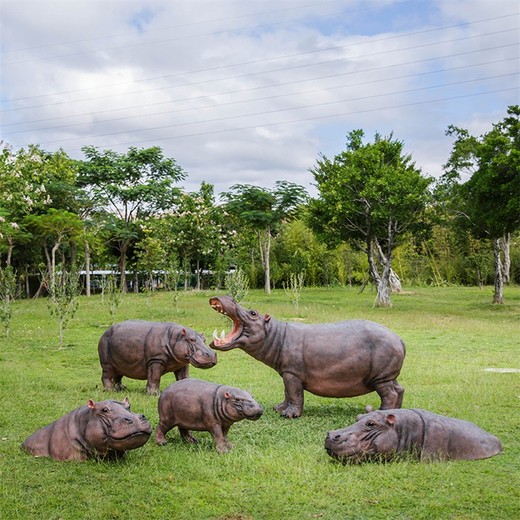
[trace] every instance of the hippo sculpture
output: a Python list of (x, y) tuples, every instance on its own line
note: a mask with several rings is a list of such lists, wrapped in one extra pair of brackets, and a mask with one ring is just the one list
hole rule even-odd
[(68, 413), (52, 423), (38, 430), (31, 435), (22, 443), (21, 448), (36, 457), (50, 457), (59, 461), (70, 460), (84, 461), (89, 458), (99, 458), (113, 460), (121, 458), (125, 452), (143, 446), (148, 440), (152, 432), (150, 425), (145, 416), (130, 412), (130, 405), (127, 398), (122, 402), (108, 400), (97, 402), (88, 399), (87, 404)]
[(357, 416), (357, 422), (348, 427), (328, 432), (325, 441), (325, 448), (330, 456), (343, 462), (358, 463), (374, 460), (390, 460), (394, 458), (405, 456), (422, 461), (439, 461), (461, 459), (466, 460), (481, 459), (491, 457), (502, 452), (501, 442), (494, 436), (472, 423), (467, 421), (435, 414), (429, 411), (418, 409), (395, 409), (374, 411)]
[(238, 347), (256, 359), (276, 370), (283, 378), (285, 389), (285, 400), (274, 408), (284, 417), (295, 418), (302, 414), (305, 390), (319, 396), (330, 397), (354, 397), (376, 391), (381, 399), (381, 409), (401, 408), (404, 390), (397, 382), (405, 355), (405, 344), (396, 334), (383, 326), (366, 320), (354, 320), (314, 325), (280, 322), (267, 315), (263, 316), (256, 311), (244, 309), (228, 296), (218, 296), (209, 299), (211, 307), (233, 320), (233, 327), (230, 333), (219, 337), (214, 333), (211, 347), (224, 352)]
[(129, 320), (113, 325), (104, 332), (99, 341), (98, 350), (102, 373), (102, 383), (106, 390), (124, 390), (121, 380), (123, 376), (140, 380), (147, 380), (146, 392), (151, 395), (160, 393), (160, 379), (164, 373), (173, 372), (177, 380), (189, 377), (189, 364), (199, 368), (211, 368), (217, 363), (216, 354), (204, 342), (203, 337), (191, 329), (172, 322), (152, 322), (137, 320)]
[(251, 420), (258, 420), (264, 411), (249, 393), (241, 389), (190, 378), (172, 384), (165, 389), (160, 396), (158, 404), (159, 417), (160, 421), (156, 429), (156, 442), (161, 445), (166, 444), (165, 434), (174, 427), (178, 426), (180, 435), (185, 442), (198, 443), (197, 439), (191, 434), (190, 430), (211, 432), (218, 453), (225, 453), (231, 449), (232, 445), (227, 438), (228, 431), (233, 423), (246, 419)]

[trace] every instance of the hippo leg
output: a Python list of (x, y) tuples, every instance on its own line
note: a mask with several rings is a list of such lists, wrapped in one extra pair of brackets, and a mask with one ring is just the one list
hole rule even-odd
[(404, 389), (394, 381), (387, 381), (387, 382), (375, 384), (374, 387), (375, 391), (377, 392), (381, 399), (381, 405), (379, 409), (383, 410), (388, 409), (393, 409), (401, 407), (404, 391)]
[(190, 430), (179, 427), (179, 432), (183, 440), (186, 442), (195, 444), (199, 441), (192, 435)]
[(165, 434), (169, 431), (170, 431), (173, 426), (166, 424), (161, 421), (156, 428), (155, 439), (157, 444), (162, 445), (168, 444), (167, 443), (167, 439), (166, 441)]
[[(227, 453), (231, 449), (232, 445), (226, 440), (224, 431), (221, 425), (217, 424), (211, 428), (210, 432), (213, 438), (216, 448), (217, 452), (222, 453)], [(227, 432), (229, 428), (225, 431)]]
[(290, 418), (296, 418), (301, 416), (303, 410), (304, 398), (303, 385), (299, 378), (292, 374), (287, 372), (282, 373), (285, 389), (285, 401), (276, 407), (277, 411), (279, 411), (283, 417)]
[(185, 379), (189, 377), (189, 365), (186, 365), (174, 371), (174, 375), (175, 375), (177, 381), (180, 380)]
[(102, 383), (105, 390), (109, 390), (122, 391), (126, 389), (122, 382), (122, 375), (115, 372), (112, 366), (108, 365), (103, 365), (102, 370)]
[(147, 377), (147, 381), (146, 390), (149, 395), (160, 395), (160, 380), (163, 373), (163, 364), (156, 362), (148, 364)]

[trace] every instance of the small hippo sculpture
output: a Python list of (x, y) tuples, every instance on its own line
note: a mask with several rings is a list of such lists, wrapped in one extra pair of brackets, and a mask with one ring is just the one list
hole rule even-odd
[(348, 427), (328, 432), (325, 441), (325, 449), (331, 457), (349, 463), (358, 463), (374, 460), (389, 460), (403, 456), (408, 456), (421, 461), (442, 461), (459, 459), (466, 460), (481, 459), (491, 457), (502, 452), (501, 442), (494, 436), (472, 423), (467, 421), (435, 414), (429, 411), (418, 409), (395, 409), (374, 411), (357, 416), (357, 422)]
[(143, 446), (148, 440), (152, 432), (150, 425), (145, 416), (130, 412), (130, 405), (127, 397), (123, 402), (108, 400), (97, 402), (88, 399), (87, 404), (68, 413), (52, 423), (38, 430), (31, 435), (22, 443), (21, 448), (36, 457), (50, 457), (59, 461), (72, 460), (83, 461), (89, 458), (100, 458), (110, 460), (120, 459), (126, 452)]
[(102, 383), (106, 390), (124, 390), (121, 380), (123, 376), (140, 380), (147, 380), (146, 393), (153, 395), (160, 393), (160, 379), (164, 373), (173, 372), (177, 380), (189, 377), (189, 364), (202, 369), (214, 367), (217, 362), (216, 354), (204, 342), (203, 337), (191, 329), (172, 322), (152, 322), (137, 320), (128, 320), (109, 327), (100, 338), (98, 348), (99, 357), (102, 370)]
[(256, 311), (244, 309), (228, 296), (211, 297), (209, 303), (214, 310), (229, 317), (233, 322), (233, 329), (228, 335), (222, 334), (219, 338), (215, 333), (210, 347), (223, 352), (238, 347), (253, 357), (274, 369), (282, 376), (285, 389), (285, 400), (274, 408), (287, 418), (296, 418), (302, 414), (304, 399), (304, 390), (316, 395), (326, 397), (353, 397), (376, 391), (381, 399), (381, 409), (401, 408), (404, 390), (397, 382), (405, 355), (405, 346), (400, 337), (382, 325), (367, 320), (355, 320), (311, 325), (278, 321), (268, 315), (263, 316)]
[(197, 439), (191, 434), (190, 430), (211, 432), (218, 453), (225, 453), (231, 449), (232, 445), (227, 439), (228, 432), (232, 424), (244, 419), (255, 420), (259, 419), (264, 411), (249, 393), (241, 389), (190, 378), (173, 383), (164, 390), (160, 396), (158, 404), (159, 417), (160, 421), (156, 429), (155, 439), (158, 444), (162, 445), (166, 444), (165, 434), (174, 427), (178, 426), (180, 434), (184, 441), (197, 444)]

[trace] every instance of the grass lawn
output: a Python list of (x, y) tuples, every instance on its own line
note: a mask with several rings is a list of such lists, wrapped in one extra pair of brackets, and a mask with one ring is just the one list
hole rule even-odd
[[(363, 318), (382, 323), (401, 335), (407, 346), (407, 355), (399, 381), (405, 389), (404, 407), (425, 408), (437, 413), (471, 420), (501, 439), (505, 453), (487, 460), (424, 464), (412, 461), (346, 466), (333, 462), (323, 448), (326, 431), (351, 424), (366, 405), (379, 406), (377, 393), (350, 399), (327, 399), (306, 393), (303, 417), (295, 420), (282, 419), (271, 407), (283, 400), (283, 382), (276, 372), (238, 350), (220, 353), (218, 366), (206, 371), (191, 368), (191, 376), (247, 389), (264, 407), (264, 416), (256, 422), (243, 421), (233, 425), (228, 436), (235, 446), (229, 454), (218, 455), (208, 433), (196, 433), (199, 445), (182, 444), (176, 428), (169, 433), (167, 446), (156, 446), (154, 439), (119, 462), (62, 462), (30, 456), (20, 450), (20, 443), (31, 433), (91, 399), (122, 399), (124, 395), (104, 392), (96, 347), (99, 337), (110, 324), (109, 306), (98, 295), (81, 299), (78, 313), (65, 332), (65, 348), (58, 349), (58, 323), (49, 316), (45, 300), (15, 302), (10, 338), (0, 338), (0, 518), (5, 519), (310, 519), (500, 519), (520, 517), (520, 372), (490, 372), (486, 368), (520, 368), (520, 287), (507, 287), (504, 306), (492, 306), (491, 288), (409, 288), (405, 294), (394, 296), (392, 309), (373, 309), (374, 293), (367, 290), (361, 294), (354, 288), (305, 288), (301, 294), (299, 319), (307, 323)], [(117, 322), (132, 318), (181, 323), (204, 333), (209, 340), (214, 329), (230, 329), (228, 320), (211, 309), (207, 300), (216, 292), (181, 293), (177, 311), (170, 294), (126, 295), (116, 313)], [(296, 312), (282, 289), (269, 295), (253, 290), (244, 305), (282, 320), (296, 320)], [(145, 395), (145, 381), (123, 379), (134, 412), (145, 413), (154, 429), (158, 421), (157, 397)], [(160, 381), (163, 389), (175, 379), (170, 373)]]

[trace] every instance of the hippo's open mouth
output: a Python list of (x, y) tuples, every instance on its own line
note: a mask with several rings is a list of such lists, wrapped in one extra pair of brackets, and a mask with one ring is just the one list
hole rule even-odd
[(228, 313), (218, 298), (211, 298), (210, 303), (211, 307), (218, 312), (226, 316), (233, 321), (233, 325), (232, 330), (226, 335), (224, 330), (219, 337), (216, 330), (213, 333), (211, 346), (220, 350), (227, 350), (233, 348), (233, 342), (243, 333), (243, 325), (236, 317)]

